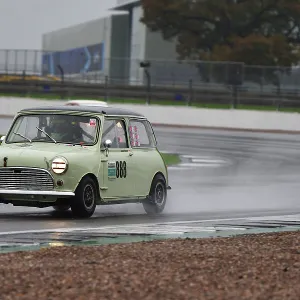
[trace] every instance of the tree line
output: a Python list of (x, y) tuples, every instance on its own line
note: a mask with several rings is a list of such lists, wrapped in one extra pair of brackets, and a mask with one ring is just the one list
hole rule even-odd
[(165, 39), (176, 38), (178, 59), (195, 59), (209, 61), (229, 61), (240, 62), (250, 65), (275, 66), (291, 66), (298, 63), (300, 59), (299, 45), (300, 41), (300, 0), (141, 0), (144, 12), (141, 21), (152, 31), (160, 32)]

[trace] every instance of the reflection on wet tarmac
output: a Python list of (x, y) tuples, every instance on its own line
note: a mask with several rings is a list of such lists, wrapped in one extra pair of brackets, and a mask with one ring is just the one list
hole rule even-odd
[[(155, 128), (160, 150), (175, 152), (185, 155), (184, 160), (185, 164), (184, 168), (170, 168), (170, 181), (172, 189), (169, 193), (168, 204), (163, 215), (153, 219), (146, 215), (140, 204), (98, 207), (93, 217), (88, 220), (77, 220), (73, 218), (71, 213), (57, 214), (51, 209), (40, 209), (21, 207), (13, 207), (9, 205), (0, 205), (0, 232), (27, 230), (80, 227), (96, 227), (108, 225), (140, 223), (153, 223), (157, 222), (198, 220), (218, 218), (229, 218), (243, 216), (295, 213), (300, 212), (300, 203), (298, 198), (300, 187), (298, 183), (300, 172), (300, 135), (282, 135), (216, 131)], [(196, 156), (194, 161), (190, 161), (190, 156)]]

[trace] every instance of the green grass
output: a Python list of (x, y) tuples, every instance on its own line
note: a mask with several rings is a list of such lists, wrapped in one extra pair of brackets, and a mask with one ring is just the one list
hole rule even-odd
[[(36, 94), (30, 94), (24, 95), (9, 93), (10, 94), (5, 94), (1, 93), (0, 96), (9, 97), (31, 98), (35, 99), (52, 100), (60, 100), (64, 101), (71, 100), (84, 99), (84, 96), (80, 97), (74, 96), (63, 99), (58, 95), (48, 94), (44, 93)], [(270, 106), (248, 105), (238, 105), (236, 109), (243, 110), (268, 111), (274, 111), (278, 110), (276, 106)], [(109, 98), (107, 102), (113, 104), (146, 104), (146, 99), (131, 99)], [(232, 108), (231, 104), (220, 104), (192, 103), (191, 107), (199, 108), (218, 109), (230, 109)], [(184, 101), (166, 100), (151, 100), (150, 104), (154, 105), (171, 106), (186, 106), (186, 103)], [(300, 113), (300, 108), (290, 107), (283, 107), (279, 108), (281, 112), (295, 112)], [(88, 99), (93, 100), (100, 100), (105, 101), (104, 97), (88, 97)]]
[(162, 153), (161, 154), (164, 160), (166, 165), (168, 166), (175, 165), (179, 164), (181, 160), (180, 159), (179, 155), (176, 154)]

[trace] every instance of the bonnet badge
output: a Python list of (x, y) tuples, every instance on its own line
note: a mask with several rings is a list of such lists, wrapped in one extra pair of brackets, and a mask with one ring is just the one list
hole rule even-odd
[(6, 157), (4, 157), (3, 162), (3, 166), (6, 167), (7, 167), (7, 162), (8, 158)]

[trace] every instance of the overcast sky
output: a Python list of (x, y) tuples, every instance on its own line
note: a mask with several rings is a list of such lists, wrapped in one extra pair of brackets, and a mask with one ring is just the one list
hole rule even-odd
[(51, 31), (99, 18), (108, 14), (107, 10), (116, 4), (116, 0), (0, 0), (0, 49), (41, 49), (41, 38), (42, 34)]

